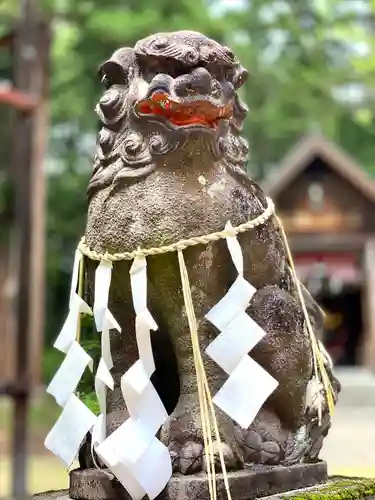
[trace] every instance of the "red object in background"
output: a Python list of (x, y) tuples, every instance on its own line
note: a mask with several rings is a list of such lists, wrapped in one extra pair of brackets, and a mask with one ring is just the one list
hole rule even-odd
[(319, 253), (317, 252), (308, 252), (295, 255), (294, 258), (294, 262), (298, 277), (303, 281), (307, 280), (315, 275), (317, 265), (324, 265), (323, 275), (327, 277), (338, 279), (345, 283), (349, 283), (358, 282), (361, 277), (361, 270), (358, 264), (358, 253), (342, 252)]
[(0, 85), (0, 104), (6, 104), (11, 106), (22, 111), (28, 111), (34, 108), (37, 104), (37, 100), (31, 96), (22, 92), (16, 90), (9, 86), (5, 85)]

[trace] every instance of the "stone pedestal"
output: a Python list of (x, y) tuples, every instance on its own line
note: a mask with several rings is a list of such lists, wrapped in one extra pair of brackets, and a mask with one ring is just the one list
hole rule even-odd
[[(232, 496), (233, 500), (243, 499), (284, 500), (375, 500), (375, 479), (366, 479), (342, 477), (331, 478), (322, 484), (268, 496), (262, 496), (255, 492), (254, 487), (266, 489), (265, 475), (262, 480), (258, 482), (255, 479), (254, 484), (246, 482), (246, 486), (242, 483), (242, 489), (237, 485), (241, 485), (241, 480), (236, 484), (237, 479), (232, 480)], [(196, 483), (193, 490), (193, 482), (185, 481), (178, 481), (179, 476), (176, 476), (176, 482), (171, 481), (171, 485), (167, 490), (160, 498), (175, 498), (181, 500), (192, 500), (188, 497), (194, 496), (194, 499), (198, 499), (199, 491), (199, 479)], [(34, 496), (33, 500), (72, 500), (67, 490), (42, 493)], [(103, 488), (101, 482), (95, 496), (95, 479), (91, 478), (91, 482), (92, 489), (88, 490), (96, 499), (100, 493), (103, 499), (108, 497), (104, 496), (105, 488)], [(308, 467), (304, 473), (300, 468), (300, 480), (303, 476), (306, 482), (312, 469)], [(219, 498), (227, 500), (223, 494), (223, 490), (221, 487)], [(105, 494), (113, 494), (115, 490), (110, 490)], [(272, 482), (271, 487), (275, 487), (276, 482)], [(120, 493), (119, 499), (126, 497)], [(319, 464), (322, 473), (322, 465)], [(232, 475), (238, 476), (238, 472)], [(311, 480), (314, 475), (310, 475)]]
[[(325, 482), (327, 478), (327, 466), (325, 462), (321, 462), (314, 464), (301, 464), (289, 467), (269, 466), (248, 467), (242, 470), (228, 473), (230, 489), (233, 500), (251, 500), (295, 489), (303, 488)], [(76, 470), (70, 473), (70, 487), (69, 494), (71, 499), (76, 500), (130, 500), (129, 496), (113, 476), (109, 473), (94, 469), (89, 469), (84, 471)], [(157, 500), (210, 500), (206, 473), (187, 476), (179, 475), (173, 475), (169, 483)], [(217, 473), (217, 500), (227, 500), (227, 496), (222, 475)]]

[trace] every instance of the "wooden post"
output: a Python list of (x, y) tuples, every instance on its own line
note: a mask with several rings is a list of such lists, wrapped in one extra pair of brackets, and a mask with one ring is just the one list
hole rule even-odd
[(364, 252), (363, 267), (366, 281), (364, 288), (364, 316), (365, 322), (363, 347), (362, 356), (364, 366), (372, 370), (375, 370), (375, 237), (367, 241), (365, 245)]
[[(28, 357), (29, 376), (33, 385), (40, 385), (41, 362), (44, 322), (44, 283), (45, 199), (44, 158), (46, 149), (48, 120), (47, 106), (49, 65), (50, 27), (41, 18), (37, 8), (38, 0), (23, 0), (21, 9), (23, 16), (20, 23), (15, 43), (15, 86), (38, 103), (29, 111), (19, 112), (15, 125), (13, 149), (14, 153), (12, 164), (15, 168), (17, 190), (21, 193), (16, 211), (17, 224), (27, 225), (29, 258), (24, 254), (19, 256), (21, 265), (27, 261), (29, 267), (26, 278), (19, 269), (18, 287), (21, 292), (21, 279), (28, 280), (27, 285), (29, 305), (28, 331), (30, 339)], [(26, 242), (26, 237), (21, 234), (18, 243)]]
[(40, 382), (41, 353), (43, 342), (44, 280), (44, 207), (45, 201), (43, 163), (47, 130), (45, 102), (47, 93), (48, 57), (50, 42), (49, 26), (43, 23), (37, 6), (39, 0), (21, 0), (20, 18), (14, 40), (14, 85), (17, 90), (36, 99), (38, 105), (27, 111), (18, 111), (15, 122), (12, 165), (15, 169), (16, 179), (16, 215), (18, 267), (16, 321), (17, 342), (16, 353), (16, 393), (13, 426), (13, 497), (18, 498), (26, 497), (27, 459), (27, 431), (28, 401), (33, 384)]
[(44, 335), (45, 303), (45, 185), (44, 162), (48, 136), (48, 121), (47, 98), (49, 90), (49, 60), (50, 36), (50, 26), (46, 23), (39, 23), (37, 49), (37, 60), (33, 68), (34, 80), (31, 90), (39, 95), (39, 102), (33, 113), (31, 180), (30, 188), (31, 192), (31, 263), (29, 291), (31, 303), (30, 308), (30, 335), (31, 343), (29, 352), (31, 369), (30, 374), (34, 388), (41, 385), (41, 372)]

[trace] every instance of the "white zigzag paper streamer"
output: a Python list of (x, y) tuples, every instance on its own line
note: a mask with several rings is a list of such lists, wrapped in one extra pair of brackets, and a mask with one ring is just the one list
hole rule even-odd
[(206, 317), (221, 333), (209, 345), (206, 350), (207, 354), (230, 376), (214, 397), (212, 401), (242, 427), (247, 429), (255, 418), (263, 404), (279, 383), (247, 354), (267, 333), (245, 312), (256, 289), (243, 278), (243, 256), (241, 248), (236, 236), (230, 234), (232, 227), (229, 221), (225, 228), (228, 232), (227, 245), (233, 261), (238, 273), (238, 277), (225, 296), (209, 312)]
[(60, 333), (53, 346), (67, 355), (46, 391), (51, 394), (63, 409), (59, 418), (45, 440), (45, 447), (62, 459), (69, 468), (78, 453), (81, 444), (87, 433), (91, 430), (95, 423), (96, 417), (77, 397), (74, 393), (85, 369), (88, 365), (92, 370), (92, 359), (76, 341), (77, 327), (80, 313), (91, 313), (91, 309), (76, 292), (78, 281), (79, 267), (83, 257), (78, 250), (75, 255), (69, 304), (69, 313)]
[(157, 326), (147, 307), (147, 286), (146, 259), (142, 257), (134, 260), (130, 273), (134, 308), (136, 313), (136, 336), (140, 358), (123, 376), (121, 380), (121, 389), (130, 417), (115, 431), (96, 448), (96, 453), (127, 490), (134, 500), (141, 500), (146, 494), (152, 500), (164, 489), (172, 474), (172, 468), (168, 449), (154, 436), (167, 418), (167, 413), (155, 389), (150, 381), (150, 377), (155, 369), (150, 336), (150, 330), (156, 330)]
[[(110, 348), (109, 330), (113, 329), (122, 330), (108, 308), (108, 302), (112, 271), (112, 263), (105, 261), (100, 262), (96, 271), (95, 281), (94, 317), (97, 329), (101, 333), (101, 357), (95, 379), (95, 388), (101, 412), (98, 418), (76, 397), (74, 393), (86, 367), (92, 367), (92, 360), (76, 340), (76, 331), (80, 313), (91, 313), (91, 309), (76, 292), (80, 265), (84, 256), (78, 250), (75, 256), (69, 304), (69, 314), (54, 346), (67, 355), (47, 390), (63, 408), (62, 414), (45, 440), (45, 446), (58, 456), (69, 466), (77, 456), (80, 445), (89, 430), (93, 433), (92, 446), (101, 459), (127, 490), (134, 500), (140, 500), (146, 495), (152, 500), (164, 489), (173, 473), (168, 449), (155, 436), (167, 418), (167, 413), (150, 379), (155, 369), (150, 334), (150, 330), (156, 330), (157, 326), (147, 307), (147, 278), (145, 257), (136, 258), (130, 270), (131, 286), (136, 319), (136, 337), (140, 358), (121, 378), (121, 389), (130, 417), (110, 436), (106, 438), (106, 396), (108, 387), (113, 390), (114, 382), (110, 371), (113, 366)], [(249, 352), (267, 333), (246, 314), (246, 310), (256, 289), (243, 278), (243, 257), (241, 248), (235, 235), (230, 235), (231, 227), (229, 222), (226, 226), (228, 248), (238, 273), (238, 277), (225, 296), (205, 317), (222, 332), (207, 348), (207, 354), (229, 374), (228, 379), (215, 396), (213, 402), (244, 428), (248, 428), (265, 401), (278, 385), (277, 381), (248, 356)], [(253, 390), (249, 390), (249, 380), (254, 381)]]
[(101, 339), (101, 357), (95, 379), (95, 389), (100, 409), (100, 413), (93, 429), (91, 445), (93, 459), (95, 464), (95, 457), (93, 450), (103, 442), (106, 438), (106, 404), (107, 388), (113, 390), (114, 386), (114, 381), (110, 371), (113, 366), (112, 357), (110, 347), (110, 338), (109, 333), (111, 329), (115, 329), (121, 332), (121, 328), (108, 308), (109, 291), (111, 281), (112, 267), (111, 263), (101, 262), (96, 271), (94, 307), (94, 316), (97, 328), (102, 328)]
[(94, 317), (97, 331), (102, 333), (108, 308), (108, 304), (109, 292), (111, 282), (112, 270), (112, 263), (108, 261), (101, 261), (96, 269), (95, 276), (94, 307), (93, 307)]
[(78, 397), (72, 394), (64, 408), (57, 422), (48, 435), (45, 441), (45, 447), (57, 456), (69, 467), (77, 457), (79, 449), (85, 437), (95, 423), (96, 417), (85, 405)]
[(112, 270), (112, 263), (101, 261), (96, 270), (95, 279), (94, 317), (97, 330), (101, 332), (101, 357), (95, 379), (95, 388), (101, 413), (97, 418), (77, 397), (74, 393), (86, 367), (92, 367), (92, 360), (76, 340), (77, 328), (80, 313), (92, 313), (91, 309), (76, 292), (80, 266), (83, 256), (78, 250), (75, 255), (69, 304), (69, 314), (55, 343), (55, 347), (65, 353), (66, 357), (47, 390), (63, 408), (62, 414), (45, 440), (45, 446), (62, 459), (69, 467), (77, 456), (81, 444), (87, 433), (92, 431), (92, 448), (96, 450), (97, 454), (124, 486), (135, 500), (139, 500), (147, 494), (151, 500), (163, 490), (172, 475), (171, 463), (168, 449), (154, 436), (167, 418), (167, 413), (149, 378), (155, 369), (150, 336), (150, 329), (156, 330), (157, 326), (147, 308), (147, 282), (145, 258), (135, 260), (131, 269), (131, 282), (134, 306), (136, 313), (136, 335), (140, 358), (121, 378), (121, 389), (131, 417), (110, 436), (106, 439), (106, 400), (107, 388), (113, 389), (114, 382), (110, 370), (113, 366), (110, 345), (109, 331), (113, 329), (122, 330), (108, 308), (108, 301)]
[(89, 365), (92, 371), (92, 359), (80, 345), (78, 342), (74, 341), (71, 346), (66, 356), (59, 369), (50, 383), (47, 389), (47, 393), (50, 393), (55, 399), (59, 406), (64, 407), (71, 395), (75, 392), (79, 382), (87, 366)]

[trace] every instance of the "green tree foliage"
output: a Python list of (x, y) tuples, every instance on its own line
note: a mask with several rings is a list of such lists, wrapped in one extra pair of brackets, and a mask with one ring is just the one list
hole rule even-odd
[(354, 60), (363, 61), (358, 54), (363, 26), (363, 14), (358, 2), (348, 2), (337, 0), (324, 0), (312, 2), (304, 0), (283, 1), (279, 0), (248, 0), (243, 2), (243, 7), (229, 15), (232, 27), (230, 33), (231, 45), (235, 46), (242, 62), (250, 71), (249, 83), (244, 91), (244, 97), (250, 108), (249, 120), (246, 125), (246, 133), (250, 140), (252, 155), (250, 167), (254, 175), (264, 176), (267, 170), (277, 164), (289, 148), (305, 133), (318, 132), (340, 144), (368, 168), (375, 170), (373, 143), (375, 128), (358, 120), (357, 110), (366, 104), (361, 97), (361, 104), (352, 101), (354, 95), (360, 94), (362, 79), (355, 66)]

